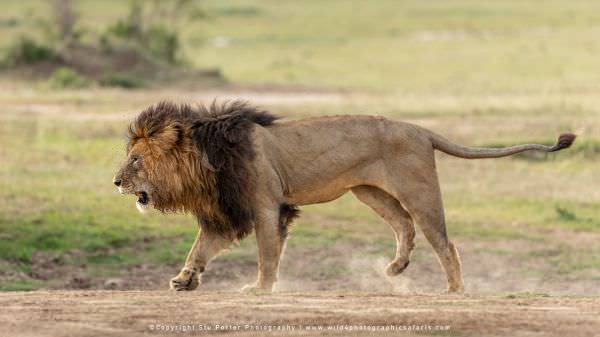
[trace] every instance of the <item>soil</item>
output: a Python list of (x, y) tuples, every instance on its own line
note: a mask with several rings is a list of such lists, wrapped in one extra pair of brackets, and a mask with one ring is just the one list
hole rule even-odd
[[(372, 245), (364, 241), (348, 239), (332, 242), (327, 248), (295, 246), (293, 232), (281, 264), (279, 279), (275, 289), (283, 292), (318, 291), (367, 291), (390, 292), (407, 295), (439, 293), (446, 287), (444, 274), (433, 251), (421, 234), (417, 234), (416, 241), (417, 247), (413, 253), (410, 264), (402, 274), (390, 278), (383, 272), (394, 250), (392, 237), (380, 239), (391, 244), (389, 250), (382, 244)], [(586, 296), (598, 296), (598, 281), (600, 270), (594, 268), (566, 273), (562, 272), (543, 255), (536, 257), (533, 253), (547, 248), (547, 243), (535, 243), (528, 240), (485, 241), (461, 239), (455, 241), (461, 254), (462, 267), (467, 293), (474, 295), (490, 295), (518, 293), (537, 293), (555, 296), (571, 295)], [(73, 250), (65, 254), (37, 252), (30, 273), (15, 273), (9, 264), (0, 269), (0, 281), (45, 281), (42, 287), (48, 290), (70, 289), (121, 290), (165, 290), (168, 286), (168, 280), (179, 272), (185, 256), (181, 256), (181, 262), (169, 264), (135, 264), (110, 267), (110, 272), (99, 274), (100, 266), (90, 266), (80, 262), (86, 253), (78, 250)], [(201, 287), (205, 290), (216, 291), (234, 291), (255, 280), (257, 271), (257, 251), (254, 243), (249, 249), (235, 249), (214, 259), (203, 275)], [(573, 245), (600, 239), (597, 234), (587, 233), (569, 241)], [(137, 243), (132, 249), (142, 251), (149, 249), (153, 241)], [(193, 238), (181, 238), (191, 244)], [(507, 251), (520, 253), (516, 254), (502, 253)], [(557, 231), (556, 236), (566, 235)], [(120, 254), (116, 248), (112, 253)], [(381, 230), (386, 231), (383, 223)]]
[(525, 296), (506, 296), (413, 295), (409, 296), (383, 293), (329, 292), (286, 293), (268, 295), (202, 291), (186, 292), (155, 291), (38, 291), (19, 293), (3, 293), (0, 298), (0, 336), (119, 336), (185, 335), (290, 336), (318, 334), (351, 336), (366, 335), (473, 336), (592, 336), (600, 332), (600, 298)]
[[(179, 265), (150, 266), (140, 265), (125, 267), (119, 274), (108, 277), (89, 274), (87, 266), (75, 266), (52, 256), (38, 256), (37, 277), (57, 280), (49, 290), (0, 293), (0, 336), (127, 336), (180, 335), (295, 336), (299, 335), (388, 336), (394, 335), (445, 336), (592, 336), (600, 330), (600, 299), (593, 276), (581, 277), (576, 281), (549, 272), (549, 267), (539, 263), (486, 252), (490, 249), (532, 249), (531, 243), (515, 240), (504, 245), (463, 241), (461, 245), (467, 291), (466, 295), (439, 295), (445, 284), (443, 274), (429, 247), (424, 247), (414, 257), (408, 269), (400, 276), (391, 279), (383, 274), (386, 257), (364, 255), (370, 247), (354, 243), (334, 244), (326, 250), (290, 246), (282, 265), (280, 281), (274, 294), (243, 294), (236, 291), (244, 284), (253, 280), (256, 274), (255, 249), (250, 249), (245, 256), (217, 258), (204, 273), (202, 286), (197, 291), (181, 293), (165, 290), (169, 278), (177, 273)], [(548, 271), (546, 276), (526, 276), (527, 270)]]

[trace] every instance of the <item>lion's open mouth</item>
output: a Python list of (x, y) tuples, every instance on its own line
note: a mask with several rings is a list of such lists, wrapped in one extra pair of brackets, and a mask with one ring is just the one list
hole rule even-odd
[(139, 191), (141, 192), (136, 192), (135, 195), (138, 196), (138, 201), (136, 202), (144, 206), (147, 205), (149, 200), (147, 192), (143, 191)]

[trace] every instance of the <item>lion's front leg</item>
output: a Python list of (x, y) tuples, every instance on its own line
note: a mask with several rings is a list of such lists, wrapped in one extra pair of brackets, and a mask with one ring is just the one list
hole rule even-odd
[(188, 255), (184, 266), (178, 275), (170, 280), (170, 288), (177, 291), (192, 290), (196, 289), (200, 285), (201, 274), (205, 269), (210, 260), (223, 250), (228, 248), (231, 245), (232, 241), (216, 234), (212, 234), (199, 231), (197, 235), (194, 243)]
[(202, 270), (191, 268), (183, 267), (178, 275), (170, 280), (170, 289), (178, 291), (190, 290), (194, 290), (199, 286), (200, 282), (200, 278)]
[(256, 237), (258, 249), (258, 277), (256, 282), (245, 286), (241, 289), (243, 292), (262, 291), (271, 292), (274, 285), (278, 278), (278, 272), (279, 264), (285, 241), (280, 232), (279, 223), (279, 211), (262, 211), (255, 226)]

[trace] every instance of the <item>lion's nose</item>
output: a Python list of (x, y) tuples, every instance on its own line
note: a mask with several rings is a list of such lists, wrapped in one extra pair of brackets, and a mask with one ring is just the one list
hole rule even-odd
[(121, 179), (115, 178), (113, 181), (113, 182), (118, 188), (121, 185), (122, 181)]

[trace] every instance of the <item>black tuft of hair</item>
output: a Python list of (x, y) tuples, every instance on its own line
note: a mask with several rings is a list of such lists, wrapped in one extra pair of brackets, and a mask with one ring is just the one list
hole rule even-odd
[(294, 205), (284, 203), (280, 205), (279, 216), (279, 229), (280, 239), (283, 243), (286, 239), (289, 231), (289, 227), (295, 219), (299, 217), (300, 210)]
[(575, 140), (577, 136), (575, 134), (569, 133), (565, 133), (560, 135), (556, 144), (551, 148), (549, 152), (553, 152), (568, 148), (572, 145)]
[(280, 118), (265, 110), (263, 110), (256, 106), (251, 105), (246, 101), (241, 100), (227, 101), (219, 104), (215, 99), (207, 108), (207, 106), (199, 105), (197, 110), (201, 115), (210, 119), (221, 118), (227, 118), (237, 116), (242, 117), (256, 124), (263, 126), (268, 126)]

